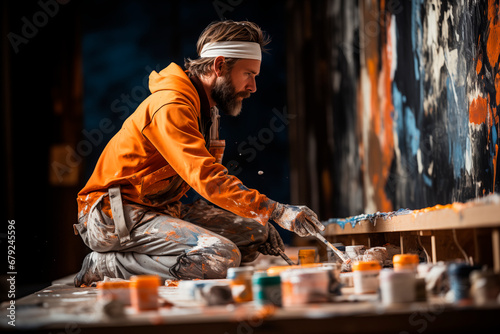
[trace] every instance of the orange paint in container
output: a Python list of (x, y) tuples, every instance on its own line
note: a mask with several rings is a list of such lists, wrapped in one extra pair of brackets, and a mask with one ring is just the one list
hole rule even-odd
[(315, 263), (316, 254), (316, 250), (314, 249), (300, 249), (298, 253), (299, 263), (301, 265)]
[(102, 281), (97, 283), (98, 299), (112, 299), (117, 300), (121, 302), (125, 305), (131, 305), (130, 292), (130, 285), (131, 285), (129, 281), (112, 281), (104, 282)]
[(131, 301), (132, 305), (136, 311), (154, 310), (158, 310), (158, 288), (160, 285), (160, 278), (155, 275), (139, 275), (137, 276), (132, 276), (130, 280), (131, 280)]
[(231, 289), (234, 300), (238, 303), (253, 301), (252, 283), (252, 277), (254, 269), (253, 267), (237, 267), (228, 269), (227, 278), (231, 280)]
[(417, 267), (419, 263), (419, 259), (418, 255), (414, 254), (397, 254), (393, 256), (393, 263), (394, 269), (395, 271), (406, 270), (410, 270), (415, 272), (417, 271)]

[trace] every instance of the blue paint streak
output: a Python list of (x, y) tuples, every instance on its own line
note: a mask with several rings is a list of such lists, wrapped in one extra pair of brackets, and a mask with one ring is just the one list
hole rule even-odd
[(491, 170), (495, 171), (494, 170), (494, 162), (496, 151), (495, 145), (497, 144), (497, 137), (498, 139), (497, 130), (495, 124), (493, 124), (491, 128), (492, 139), (489, 145), (490, 145), (490, 159), (489, 163)]
[(403, 107), (403, 103), (406, 102), (406, 98), (398, 89), (394, 81), (392, 84), (392, 95), (393, 99), (394, 113), (393, 117), (394, 127), (397, 133), (398, 137), (398, 143), (402, 143), (405, 137), (404, 122)]
[(432, 179), (426, 174), (422, 174), (424, 182), (428, 187), (432, 187)]
[(421, 18), (421, 13), (420, 9), (422, 5), (424, 0), (417, 0), (410, 2), (412, 3), (411, 24), (412, 49), (414, 56), (414, 66), (415, 76), (416, 80), (420, 80), (421, 57), (422, 41), (422, 36), (423, 32)]
[(409, 107), (405, 107), (405, 120), (406, 136), (406, 140), (407, 148), (410, 148), (412, 155), (416, 155), (419, 148), (420, 140), (420, 131), (417, 127), (415, 117), (412, 111)]
[(376, 220), (380, 218), (384, 220), (388, 220), (395, 216), (405, 215), (413, 212), (412, 210), (406, 209), (398, 209), (400, 210), (389, 212), (377, 212), (373, 214), (364, 214), (356, 216), (345, 218), (331, 218), (327, 221), (321, 222), (326, 226), (331, 224), (335, 224), (339, 225), (343, 230), (346, 224), (351, 224), (352, 228), (355, 228), (356, 224), (362, 221), (367, 221), (375, 225)]
[(462, 170), (465, 169), (465, 163), (467, 151), (468, 127), (468, 108), (466, 104), (467, 99), (465, 97), (465, 86), (454, 86), (453, 77), (449, 76), (446, 78), (447, 108), (447, 115), (448, 119), (447, 123), (449, 151), (449, 160), (453, 165), (453, 174), (455, 179), (460, 178)]

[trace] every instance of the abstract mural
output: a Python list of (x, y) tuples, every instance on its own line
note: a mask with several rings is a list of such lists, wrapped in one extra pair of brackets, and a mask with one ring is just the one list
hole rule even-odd
[(330, 167), (331, 178), (337, 190), (329, 200), (337, 216), (355, 215), (364, 212), (389, 211), (401, 208), (417, 209), (429, 206), (467, 200), (500, 191), (500, 173), (498, 169), (500, 97), (500, 12), (498, 0), (478, 1), (407, 1), (362, 0), (356, 1), (332, 1), (327, 3), (332, 51), (330, 60), (331, 70), (333, 139), (334, 145), (331, 153), (335, 162)]

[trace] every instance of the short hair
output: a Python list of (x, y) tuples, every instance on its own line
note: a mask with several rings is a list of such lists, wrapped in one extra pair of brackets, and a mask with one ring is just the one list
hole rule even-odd
[[(200, 55), (204, 45), (209, 43), (225, 41), (239, 41), (254, 42), (259, 44), (262, 51), (266, 52), (265, 46), (270, 43), (270, 38), (266, 35), (257, 24), (247, 21), (239, 21), (226, 20), (222, 21), (215, 21), (208, 25), (201, 34), (197, 43), (197, 53)], [(185, 60), (184, 66), (190, 73), (196, 76), (206, 75), (210, 72), (210, 68), (216, 57), (208, 57), (206, 58), (199, 58), (194, 60), (187, 58)], [(226, 63), (229, 70), (232, 68), (238, 59), (236, 58), (226, 58)]]

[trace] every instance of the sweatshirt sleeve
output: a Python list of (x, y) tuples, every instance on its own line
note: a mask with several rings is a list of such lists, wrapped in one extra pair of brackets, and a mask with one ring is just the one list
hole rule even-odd
[(188, 106), (183, 104), (172, 103), (164, 106), (154, 113), (150, 123), (144, 127), (142, 133), (155, 147), (181, 178), (185, 181), (204, 198), (217, 205), (240, 216), (257, 220), (260, 224), (265, 225), (277, 203), (271, 200), (256, 190), (246, 188), (238, 178), (228, 174), (228, 170), (222, 165), (215, 162), (215, 158), (209, 153), (205, 146), (205, 140), (198, 127), (198, 120), (196, 112)]

